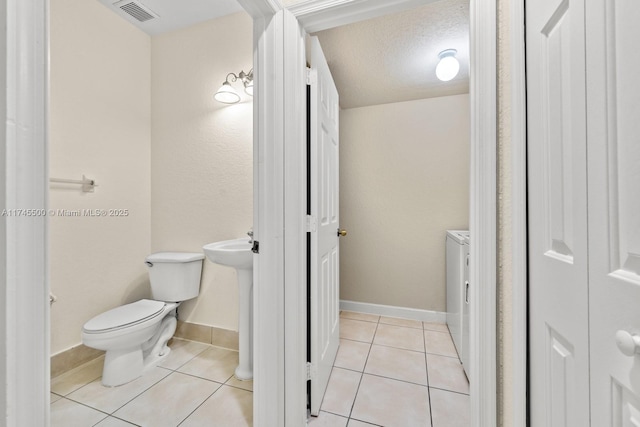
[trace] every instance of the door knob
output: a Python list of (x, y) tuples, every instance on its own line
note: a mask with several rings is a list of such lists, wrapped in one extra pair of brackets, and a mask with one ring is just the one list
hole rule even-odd
[(338, 229), (337, 231), (337, 235), (343, 237), (347, 235), (347, 230), (342, 229)]
[(636, 354), (640, 353), (640, 335), (633, 335), (628, 332), (623, 330), (616, 331), (616, 343), (620, 351), (627, 356), (633, 356)]

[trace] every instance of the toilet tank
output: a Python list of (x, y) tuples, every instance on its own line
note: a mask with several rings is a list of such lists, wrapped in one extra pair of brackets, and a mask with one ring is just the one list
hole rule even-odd
[(204, 254), (200, 253), (176, 252), (159, 252), (147, 256), (146, 261), (149, 271), (149, 275), (151, 286), (151, 293), (154, 300), (170, 302), (178, 302), (188, 300), (197, 297), (199, 292)]

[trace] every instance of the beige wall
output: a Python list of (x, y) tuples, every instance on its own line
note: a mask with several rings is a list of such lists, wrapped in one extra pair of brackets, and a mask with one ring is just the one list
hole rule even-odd
[(445, 238), (447, 229), (468, 229), (469, 206), (469, 95), (460, 95), (342, 110), (340, 116), (340, 223), (350, 233), (341, 242), (341, 299), (346, 300), (446, 312), (445, 279)]
[(108, 10), (97, 1), (75, 0), (51, 0), (51, 57), (50, 176), (57, 178), (80, 179), (82, 173), (94, 179), (99, 186), (94, 193), (83, 193), (78, 185), (51, 184), (50, 207), (54, 209), (129, 209), (127, 217), (50, 217), (50, 262), (51, 290), (59, 299), (51, 308), (51, 350), (53, 355), (80, 343), (81, 327), (87, 320), (103, 311), (148, 295), (147, 273), (143, 262), (150, 249), (150, 38)]
[[(243, 236), (252, 226), (252, 149), (252, 103), (248, 97), (241, 103), (227, 106), (214, 101), (213, 95), (230, 72), (248, 71), (252, 66), (252, 20), (243, 12), (152, 38), (152, 131), (151, 174), (152, 182), (151, 251), (170, 250), (201, 252), (203, 244)], [(179, 318), (190, 322), (237, 330), (238, 293), (235, 270), (205, 261), (200, 297), (182, 304)], [(234, 86), (241, 92), (239, 82)]]
[[(201, 252), (205, 243), (243, 236), (252, 225), (252, 103), (247, 96), (241, 104), (225, 106), (212, 98), (228, 73), (252, 68), (252, 21), (244, 12), (151, 38), (96, 2), (80, 0), (52, 0), (51, 5), (51, 119), (50, 172), (52, 177), (79, 179), (83, 173), (97, 181), (96, 193), (82, 193), (79, 186), (51, 185), (50, 200), (51, 209), (129, 209), (127, 217), (50, 217), (51, 289), (58, 299), (51, 309), (51, 354), (56, 354), (79, 344), (82, 325), (90, 318), (116, 306), (151, 296), (144, 259), (152, 251), (171, 250)], [(205, 262), (200, 298), (184, 304), (179, 313), (182, 320), (229, 329), (237, 329), (237, 284), (234, 270)]]

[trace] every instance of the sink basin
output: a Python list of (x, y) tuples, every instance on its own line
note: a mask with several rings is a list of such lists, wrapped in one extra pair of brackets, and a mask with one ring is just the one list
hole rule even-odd
[(231, 267), (238, 269), (252, 269), (253, 257), (251, 250), (252, 246), (249, 242), (249, 238), (241, 238), (239, 239), (229, 240), (212, 243), (203, 246), (203, 250), (208, 259), (214, 263)]
[(253, 282), (253, 260), (252, 245), (247, 238), (241, 238), (211, 243), (203, 246), (203, 250), (209, 260), (217, 264), (235, 268), (237, 272), (237, 277), (239, 288), (239, 321), (238, 325), (239, 339), (239, 364), (235, 371), (236, 378), (240, 380), (251, 380), (253, 376), (252, 325), (253, 321), (252, 304), (253, 298), (252, 294)]

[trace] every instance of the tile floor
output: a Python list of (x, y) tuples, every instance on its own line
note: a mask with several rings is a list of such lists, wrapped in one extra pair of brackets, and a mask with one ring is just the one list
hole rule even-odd
[(308, 427), (369, 427), (373, 426), (404, 427), (466, 427), (470, 425), (469, 410), (469, 385), (446, 325), (342, 311), (340, 317), (340, 346), (321, 408), (320, 416), (311, 420)]
[[(340, 346), (319, 416), (310, 420), (309, 427), (369, 427), (374, 426), (423, 427), (469, 427), (469, 386), (446, 325), (342, 311), (340, 318)], [(237, 427), (252, 425), (252, 382), (237, 381), (232, 375), (238, 360), (237, 352), (187, 340), (173, 339), (171, 355), (157, 367), (137, 380), (116, 388), (104, 388), (100, 382), (103, 361), (102, 357), (53, 379), (51, 385), (51, 427), (57, 427), (123, 427), (127, 426), (176, 427), (226, 426)]]
[(171, 354), (158, 366), (140, 378), (122, 386), (114, 388), (103, 387), (100, 382), (103, 362), (102, 357), (57, 377), (51, 382), (51, 427), (79, 427), (90, 426), (107, 427), (148, 426), (153, 427), (252, 426), (252, 381), (242, 382), (235, 379), (233, 373), (238, 361), (238, 352), (200, 343), (173, 338)]

